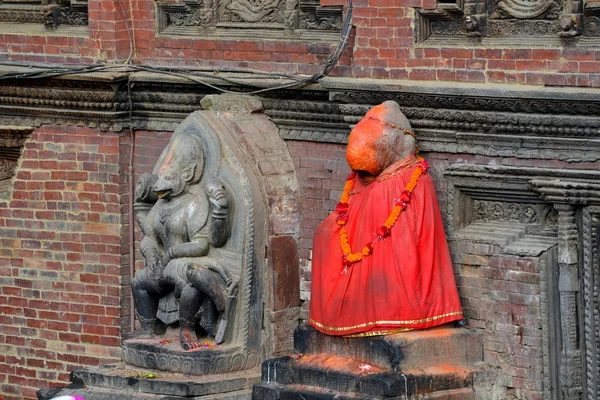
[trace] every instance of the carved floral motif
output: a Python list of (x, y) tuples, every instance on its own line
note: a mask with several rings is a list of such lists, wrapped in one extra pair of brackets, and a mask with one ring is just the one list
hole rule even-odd
[(474, 218), (479, 221), (490, 222), (488, 221), (507, 222), (514, 222), (532, 224), (537, 224), (544, 223), (547, 215), (551, 212), (550, 207), (546, 205), (519, 203), (511, 203), (495, 201), (474, 200)]

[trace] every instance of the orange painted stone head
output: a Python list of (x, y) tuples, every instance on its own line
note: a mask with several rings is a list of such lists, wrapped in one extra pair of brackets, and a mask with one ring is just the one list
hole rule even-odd
[(416, 144), (409, 121), (401, 111), (399, 105), (394, 101), (386, 101), (370, 109), (365, 116), (355, 127), (350, 134), (346, 154), (348, 164), (352, 170), (357, 172), (364, 177), (375, 177), (392, 164), (410, 155), (414, 155), (416, 151)]

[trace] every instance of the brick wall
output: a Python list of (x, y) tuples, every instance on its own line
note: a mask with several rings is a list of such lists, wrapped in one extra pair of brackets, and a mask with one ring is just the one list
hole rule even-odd
[[(489, 48), (482, 46), (469, 48), (420, 45), (415, 44), (415, 8), (435, 9), (435, 0), (355, 0), (353, 15), (354, 33), (349, 46), (332, 76), (352, 76), (362, 78), (374, 78), (491, 83), (516, 83), (553, 86), (600, 87), (600, 73), (598, 66), (600, 51), (567, 46), (562, 48), (554, 46), (527, 48), (520, 42), (518, 50), (509, 46)], [(133, 55), (136, 62), (154, 64), (187, 65), (210, 67), (247, 67), (268, 71), (301, 74), (312, 74), (318, 72), (335, 45), (295, 42), (220, 40), (194, 39), (190, 37), (155, 37), (155, 6), (152, 0), (122, 0), (124, 14), (134, 21), (131, 26), (136, 50)], [(112, 62), (125, 60), (129, 52), (129, 40), (118, 1), (103, 0), (89, 3), (89, 34), (82, 36), (68, 37), (52, 32), (42, 35), (18, 35), (0, 32), (0, 60), (19, 60), (67, 63)], [(323, 0), (327, 4), (342, 4), (337, 0)]]
[(114, 362), (120, 360), (120, 265), (121, 257), (118, 135), (77, 127), (44, 127), (35, 131), (25, 144), (20, 165), (17, 170), (11, 198), (0, 203), (0, 395), (6, 399), (35, 399), (35, 390), (63, 384), (68, 381), (69, 371), (76, 367)]
[(314, 231), (323, 219), (334, 209), (342, 193), (343, 185), (350, 170), (345, 159), (345, 145), (314, 143), (310, 142), (286, 141), (288, 149), (293, 159), (300, 188), (300, 214), (301, 218), (300, 225), (301, 230), (299, 245), (300, 271), (300, 294), (303, 301), (300, 316), (302, 320), (308, 320), (311, 279), (311, 255)]

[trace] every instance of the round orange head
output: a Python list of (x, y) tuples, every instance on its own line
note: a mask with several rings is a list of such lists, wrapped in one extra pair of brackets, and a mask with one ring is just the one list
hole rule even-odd
[(403, 130), (412, 131), (407, 119), (402, 113), (398, 104), (393, 101), (387, 101), (368, 110), (364, 118), (356, 125), (349, 136), (346, 154), (347, 161), (351, 169), (355, 171), (363, 171), (373, 176), (377, 176), (383, 170), (401, 157), (405, 151), (405, 135)]

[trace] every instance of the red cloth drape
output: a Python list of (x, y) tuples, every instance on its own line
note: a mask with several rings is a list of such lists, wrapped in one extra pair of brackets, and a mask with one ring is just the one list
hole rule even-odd
[(408, 163), (405, 158), (401, 169), (390, 175), (382, 174), (377, 181), (364, 185), (357, 177), (349, 201), (349, 219), (346, 226), (352, 251), (359, 252), (367, 242), (374, 242), (373, 254), (354, 264), (343, 275), (342, 254), (340, 243), (340, 227), (336, 222), (336, 211), (327, 217), (316, 230), (314, 238), (312, 266), (312, 284), (309, 323), (319, 331), (332, 335), (376, 335), (404, 329), (423, 329), (463, 318), (457, 292), (453, 270), (433, 182), (429, 174), (423, 174), (419, 179), (411, 201), (402, 213), (391, 231), (391, 236), (381, 240), (375, 240), (375, 232), (385, 221), (394, 207), (394, 200), (405, 188), (416, 166), (414, 156)]

